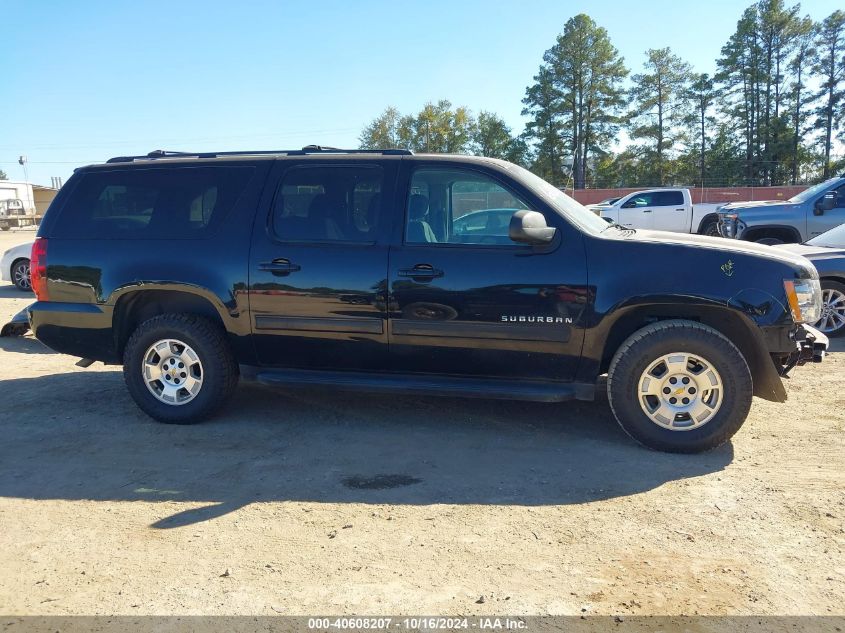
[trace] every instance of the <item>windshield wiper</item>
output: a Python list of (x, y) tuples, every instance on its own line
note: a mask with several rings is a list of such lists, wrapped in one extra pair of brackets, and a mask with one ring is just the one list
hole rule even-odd
[(635, 233), (636, 229), (632, 227), (628, 227), (620, 224), (617, 222), (609, 222), (607, 227), (601, 231), (603, 232), (610, 228), (616, 228), (628, 232)]

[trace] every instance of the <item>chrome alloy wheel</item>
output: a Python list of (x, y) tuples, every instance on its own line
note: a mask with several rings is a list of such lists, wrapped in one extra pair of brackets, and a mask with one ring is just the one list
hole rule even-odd
[(181, 341), (173, 339), (163, 339), (151, 345), (145, 353), (142, 369), (143, 378), (148, 389), (159, 400), (169, 405), (183, 405), (194, 399), (201, 389), (203, 381), (203, 368), (198, 356), (192, 348)]
[(31, 289), (30, 272), (30, 266), (29, 262), (24, 262), (13, 267), (13, 281), (18, 288)]
[(721, 377), (711, 363), (703, 357), (684, 352), (665, 354), (650, 364), (640, 377), (638, 385), (638, 398), (642, 409), (652, 422), (663, 428), (674, 431), (686, 431), (701, 427), (714, 417), (723, 402), (724, 390)]
[(821, 331), (826, 334), (833, 332), (845, 326), (845, 293), (839, 290), (831, 288), (822, 289), (822, 312), (821, 317), (815, 325)]

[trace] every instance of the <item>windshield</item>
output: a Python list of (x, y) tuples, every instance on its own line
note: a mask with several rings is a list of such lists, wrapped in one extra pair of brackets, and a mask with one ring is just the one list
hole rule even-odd
[(806, 242), (806, 244), (816, 246), (834, 248), (845, 248), (845, 224), (842, 224)]
[(551, 205), (561, 214), (583, 230), (593, 233), (598, 233), (609, 226), (607, 222), (569, 196), (538, 176), (523, 168), (512, 164), (505, 164), (510, 171), (514, 172), (522, 183)]
[(834, 186), (838, 182), (839, 178), (832, 178), (807, 189), (789, 199), (789, 202), (798, 203), (802, 203), (814, 197), (823, 193)]

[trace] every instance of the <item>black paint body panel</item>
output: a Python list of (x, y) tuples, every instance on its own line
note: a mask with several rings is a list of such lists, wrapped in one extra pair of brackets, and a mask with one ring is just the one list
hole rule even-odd
[[(30, 320), (35, 336), (57, 351), (112, 363), (121, 363), (123, 339), (114, 323), (137, 292), (183, 293), (205, 303), (225, 328), (239, 364), (278, 372), (287, 369), (349, 371), (546, 381), (578, 384), (593, 383), (606, 367), (626, 318), (649, 319), (702, 314), (721, 315), (748, 328), (748, 343), (765, 356), (769, 340), (783, 340), (794, 328), (786, 302), (782, 280), (814, 276), (815, 272), (805, 259), (752, 244), (706, 237), (645, 231), (633, 232), (610, 227), (600, 233), (579, 228), (497, 163), (468, 157), (368, 156), (233, 159), (219, 162), (254, 166), (255, 176), (218, 231), (202, 240), (105, 240), (67, 239), (54, 233), (55, 220), (81, 174), (93, 166), (76, 173), (50, 207), (38, 235), (49, 240), (47, 271), (49, 300), (30, 307)], [(402, 240), (409, 174), (416, 165), (443, 163), (471, 166), (507, 184), (548, 217), (558, 232), (552, 244), (542, 247), (470, 247), (462, 245), (405, 245)], [(317, 160), (377, 164), (385, 171), (387, 217), (374, 244), (300, 244), (279, 242), (267, 225), (274, 194), (284, 171), (299, 162)], [(420, 280), (398, 275), (398, 271), (426, 263), (444, 272), (438, 279)], [(300, 266), (296, 272), (278, 275), (261, 267), (263, 263), (283, 257)]]

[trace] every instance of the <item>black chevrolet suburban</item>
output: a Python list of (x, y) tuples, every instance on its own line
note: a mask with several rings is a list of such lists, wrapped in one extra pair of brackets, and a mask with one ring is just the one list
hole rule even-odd
[(81, 363), (122, 364), (126, 386), (139, 408), (161, 422), (191, 424), (220, 409), (241, 378), (272, 385), (304, 385), (366, 391), (520, 399), (551, 402), (594, 398), (599, 377), (606, 373), (609, 402), (622, 428), (641, 444), (666, 451), (697, 452), (725, 443), (744, 423), (754, 395), (778, 402), (787, 398), (780, 378), (795, 366), (823, 359), (828, 339), (808, 325), (819, 318), (820, 292), (817, 272), (805, 258), (770, 247), (709, 237), (629, 229), (605, 221), (529, 171), (501, 160), (466, 156), (416, 155), (404, 150), (363, 151), (311, 146), (295, 151), (202, 153), (154, 152), (145, 156), (120, 157), (77, 170), (49, 207), (32, 250), (31, 273), (37, 300), (27, 313), (35, 336), (56, 351), (82, 357)]

